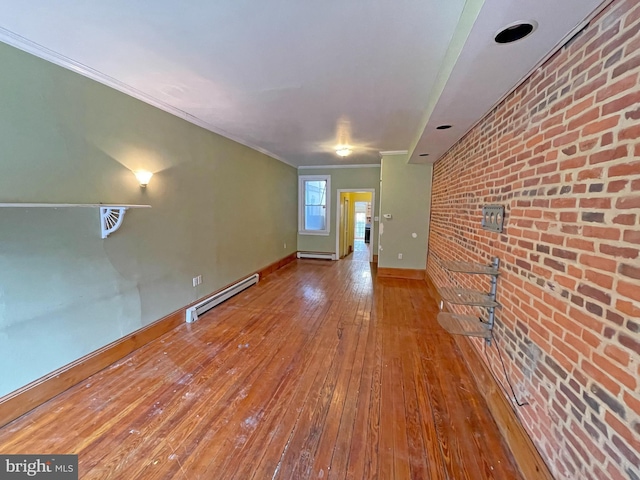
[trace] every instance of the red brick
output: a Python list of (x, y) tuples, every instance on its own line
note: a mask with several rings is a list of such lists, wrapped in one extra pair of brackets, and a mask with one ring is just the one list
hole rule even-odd
[(611, 305), (611, 296), (606, 292), (596, 287), (591, 286), (586, 284), (580, 284), (578, 287), (577, 292), (585, 296), (607, 305)]
[(604, 347), (604, 352), (607, 356), (621, 365), (625, 367), (629, 365), (630, 357), (629, 353), (622, 350), (614, 345), (609, 344)]
[(621, 264), (618, 269), (619, 273), (622, 275), (633, 279), (640, 280), (640, 268), (632, 265), (626, 264)]
[(572, 265), (568, 265), (568, 274), (575, 278), (580, 279), (584, 278), (583, 277), (583, 273), (581, 269)]
[(618, 141), (631, 140), (635, 140), (640, 138), (640, 125), (636, 125), (621, 130), (618, 134)]
[(619, 240), (621, 234), (620, 230), (616, 228), (612, 228), (591, 226), (584, 226), (582, 230), (583, 235), (587, 237), (594, 238), (604, 239), (609, 240)]
[[(595, 50), (601, 50), (603, 46), (613, 38), (619, 35), (620, 27), (620, 22), (616, 22), (611, 28), (606, 28), (605, 32), (599, 32), (599, 35), (596, 36), (593, 41), (588, 44), (585, 50), (587, 54)], [(603, 25), (603, 30), (606, 27)]]
[(580, 142), (579, 146), (581, 152), (585, 152), (593, 149), (598, 146), (598, 140), (596, 139), (593, 139), (589, 140)]
[(616, 303), (616, 309), (621, 312), (632, 317), (640, 318), (640, 307), (636, 307), (633, 303), (625, 300), (619, 299)]
[(587, 189), (587, 185), (585, 184), (574, 184), (572, 189), (574, 194), (578, 194), (585, 193)]
[(639, 416), (640, 416), (640, 399), (634, 397), (630, 394), (628, 392), (624, 392), (624, 394), (623, 398), (626, 405), (631, 409)]
[(612, 427), (619, 435), (625, 439), (628, 443), (635, 451), (640, 452), (640, 439), (629, 430), (629, 428), (624, 424), (614, 415), (607, 411), (605, 414), (605, 419), (606, 423)]
[(605, 116), (610, 114), (617, 113), (638, 103), (640, 103), (640, 91), (630, 93), (620, 98), (618, 98), (602, 106), (602, 115)]
[(570, 46), (570, 51), (572, 56), (572, 60), (570, 61), (559, 70), (559, 75), (562, 75), (562, 72), (567, 69), (572, 67), (574, 63), (577, 63), (581, 57), (575, 54), (578, 52), (581, 54), (585, 51), (585, 47), (590, 41), (599, 36), (599, 28), (592, 28), (594, 29), (589, 29), (579, 32), (573, 40)]
[(640, 250), (633, 248), (628, 248), (611, 246), (606, 244), (601, 244), (599, 248), (600, 252), (607, 255), (624, 258), (631, 259), (637, 258), (640, 253)]
[(584, 254), (582, 254), (579, 258), (580, 263), (593, 268), (600, 270), (611, 272), (615, 272), (617, 267), (617, 262), (601, 257)]
[[(597, 91), (602, 87), (607, 84), (607, 75), (601, 75), (601, 76), (592, 81), (576, 90), (574, 94), (574, 101), (580, 99)], [(620, 92), (614, 92), (608, 95), (602, 93), (603, 98), (599, 99), (596, 97), (598, 103), (612, 95)]]
[(598, 179), (602, 177), (603, 168), (594, 168), (593, 169), (583, 170), (581, 170), (578, 174), (577, 181), (581, 181), (589, 179)]
[(619, 159), (627, 156), (628, 152), (627, 146), (623, 145), (612, 149), (604, 150), (598, 152), (590, 155), (589, 160), (590, 164), (596, 164), (610, 161)]
[[(628, 412), (624, 427), (640, 435), (634, 423), (640, 411), (640, 402), (630, 382), (640, 382), (640, 365), (635, 360), (640, 353), (636, 319), (640, 319), (640, 262), (640, 171), (640, 93), (638, 89), (639, 65), (631, 72), (629, 60), (640, 53), (640, 3), (636, 0), (615, 0), (587, 28), (543, 65), (434, 165), (430, 251), (443, 258), (478, 259), (497, 255), (504, 266), (499, 282), (503, 308), (500, 314), (504, 333), (518, 337), (504, 361), (515, 382), (527, 382), (518, 364), (524, 356), (519, 344), (534, 343), (545, 355), (539, 370), (544, 379), (533, 377), (528, 400), (543, 408), (525, 410), (523, 419), (549, 463), (564, 478), (622, 478), (629, 465), (629, 445), (622, 432), (600, 430), (605, 412)], [(505, 204), (508, 214), (507, 228), (502, 236), (488, 233), (478, 228), (480, 204)], [(461, 275), (455, 279), (464, 287), (485, 289), (487, 279)], [(597, 415), (580, 410), (585, 397), (601, 405)], [(443, 284), (449, 280), (429, 258), (429, 274)], [(635, 12), (636, 20), (623, 29), (626, 12)], [(574, 442), (589, 456), (586, 462), (570, 442)], [(566, 428), (572, 440), (561, 438)], [(491, 349), (489, 362), (498, 361)], [(615, 69), (620, 76), (610, 80)], [(558, 367), (555, 371), (547, 359)]]
[[(639, 8), (636, 3), (636, 8), (629, 13), (626, 18), (624, 22), (624, 27), (626, 28), (630, 26), (638, 20), (640, 19), (640, 8)], [(635, 3), (631, 3), (632, 6)]]
[(616, 291), (620, 294), (636, 301), (640, 301), (640, 285), (630, 283), (620, 280), (619, 279), (618, 284)]
[[(569, 121), (568, 127), (569, 131), (577, 129), (591, 122), (600, 118), (600, 108), (596, 107), (581, 115), (570, 122)], [(570, 109), (567, 113), (568, 116), (571, 110)]]
[(578, 235), (580, 232), (580, 227), (576, 225), (562, 225), (561, 228), (561, 232), (567, 235)]
[[(640, 55), (631, 58), (623, 63), (619, 65), (614, 69), (612, 74), (613, 78), (623, 75), (630, 71), (640, 67)], [(637, 74), (633, 74), (626, 77), (619, 83), (621, 83), (628, 79), (628, 82), (636, 83), (638, 76)], [(621, 89), (628, 89), (626, 82), (625, 84), (620, 86)]]
[(606, 469), (607, 470), (606, 474), (600, 471), (594, 470), (596, 474), (595, 479), (619, 480), (628, 480), (629, 477), (621, 472), (620, 467), (612, 463), (608, 463)]
[(570, 132), (560, 137), (555, 138), (553, 141), (553, 146), (557, 148), (574, 143), (580, 138), (580, 132)]
[(586, 251), (591, 252), (595, 251), (594, 242), (578, 238), (568, 238), (566, 242), (567, 247)]
[(589, 361), (583, 360), (581, 366), (585, 373), (591, 378), (601, 385), (611, 393), (616, 396), (620, 393), (621, 389), (618, 383), (611, 379), (608, 375), (591, 363)]
[(614, 224), (625, 225), (634, 225), (636, 222), (636, 215), (634, 214), (620, 214), (613, 218), (613, 222)]
[(611, 209), (611, 198), (581, 198), (579, 204), (580, 208), (599, 209)]
[(604, 88), (599, 90), (596, 96), (596, 102), (599, 103), (607, 99), (624, 92), (635, 87), (636, 83), (637, 75), (631, 75), (623, 78), (611, 84)]
[(612, 132), (608, 132), (604, 134), (603, 134), (601, 138), (601, 146), (607, 146), (612, 144), (613, 142), (613, 134)]
[(588, 330), (583, 330), (582, 335), (583, 340), (589, 344), (593, 348), (597, 348), (601, 345), (602, 341), (602, 337), (600, 335), (596, 335), (592, 333)]
[(576, 212), (560, 212), (560, 216), (559, 217), (560, 221), (570, 223), (576, 222), (578, 219), (578, 213)]
[(624, 370), (613, 363), (609, 360), (597, 353), (593, 353), (592, 358), (593, 362), (614, 378), (631, 390), (635, 390), (637, 383), (635, 378)]
[(548, 234), (544, 232), (541, 236), (541, 240), (546, 243), (548, 243), (556, 245), (563, 245), (564, 241), (564, 236)]
[(640, 231), (636, 231), (626, 230), (623, 235), (623, 239), (624, 241), (636, 244), (640, 244)]
[[(622, 332), (619, 335), (619, 343), (623, 346), (636, 353), (640, 355), (640, 342), (636, 336), (631, 337)], [(640, 372), (640, 366), (639, 369)]]
[(638, 175), (640, 174), (640, 161), (630, 163), (622, 164), (618, 164), (610, 166), (608, 172), (608, 176), (611, 177)]
[(621, 191), (625, 189), (629, 182), (628, 180), (617, 180), (615, 181), (611, 181), (608, 186), (607, 191), (607, 192), (612, 193), (616, 193)]
[[(568, 109), (565, 115), (565, 119), (569, 119), (576, 116), (580, 114), (592, 106), (594, 102), (594, 97), (589, 97), (573, 105), (572, 107)], [(598, 113), (598, 109), (595, 109), (596, 113)]]
[(562, 286), (571, 290), (575, 288), (577, 282), (574, 280), (564, 276), (556, 274), (554, 277), (557, 283)]
[(630, 196), (626, 197), (618, 198), (616, 202), (616, 208), (621, 209), (635, 209), (640, 208), (640, 195), (636, 196)]
[(579, 338), (575, 337), (569, 333), (565, 333), (563, 340), (553, 338), (553, 346), (559, 350), (563, 355), (573, 363), (577, 363), (579, 361), (580, 355), (588, 357), (589, 355), (589, 346)]
[(603, 288), (607, 289), (611, 289), (613, 285), (613, 276), (607, 275), (591, 270), (585, 270), (585, 278), (590, 281), (598, 285)]
[[(558, 114), (556, 115), (551, 117), (544, 121), (541, 125), (542, 132), (543, 131), (545, 131), (555, 126), (560, 125), (563, 123), (564, 115), (562, 114)], [(591, 99), (591, 104), (593, 103), (593, 99)]]
[(552, 198), (550, 206), (555, 209), (558, 208), (575, 208), (576, 204), (576, 198), (566, 197), (565, 198), (561, 198), (553, 199)]
[[(597, 134), (606, 131), (610, 130), (618, 125), (620, 118), (619, 116), (613, 116), (594, 122), (590, 123), (583, 128), (581, 134), (586, 137), (587, 136)], [(610, 140), (606, 145), (611, 143)]]

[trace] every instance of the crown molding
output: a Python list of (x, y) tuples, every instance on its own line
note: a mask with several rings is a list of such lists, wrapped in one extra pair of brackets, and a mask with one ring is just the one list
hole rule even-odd
[(354, 164), (350, 165), (327, 165), (305, 166), (299, 166), (298, 168), (299, 170), (314, 169), (330, 169), (363, 168), (379, 168), (382, 166), (379, 164)]
[(243, 140), (230, 133), (216, 127), (205, 121), (133, 87), (108, 75), (83, 64), (30, 40), (0, 26), (0, 41), (18, 49), (95, 81), (109, 87), (193, 124), (280, 161), (294, 168), (298, 166), (267, 150)]
[(378, 153), (382, 156), (391, 156), (402, 155), (406, 155), (408, 154), (408, 150), (392, 150), (390, 151), (381, 151)]

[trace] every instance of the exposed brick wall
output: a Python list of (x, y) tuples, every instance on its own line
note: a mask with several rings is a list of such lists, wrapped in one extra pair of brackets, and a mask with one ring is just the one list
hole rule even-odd
[[(494, 345), (486, 348), (480, 340), (473, 340), (501, 383), (506, 385), (495, 345), (501, 349), (518, 398), (530, 404), (515, 409), (557, 479), (640, 479), (640, 2), (634, 0), (614, 2), (493, 111), (434, 166), (428, 272), (438, 286), (454, 284), (488, 290), (486, 277), (446, 273), (439, 265), (438, 259), (464, 259), (488, 264), (493, 256), (500, 257), (502, 274), (498, 281), (498, 301), (504, 306), (497, 311)], [(481, 205), (505, 204), (505, 231), (501, 235), (480, 229)]]

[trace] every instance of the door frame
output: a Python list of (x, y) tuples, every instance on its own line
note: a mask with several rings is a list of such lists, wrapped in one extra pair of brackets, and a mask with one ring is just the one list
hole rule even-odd
[[(374, 253), (373, 244), (374, 233), (377, 229), (375, 219), (376, 216), (375, 189), (371, 188), (349, 188), (345, 189), (337, 189), (336, 205), (340, 205), (340, 197), (342, 193), (359, 193), (357, 192), (371, 193), (372, 217), (370, 233), (370, 255), (369, 262), (373, 262)], [(342, 217), (341, 211), (336, 217), (336, 250), (338, 259), (339, 259), (340, 247), (340, 229)], [(338, 213), (339, 209), (337, 209)]]
[[(348, 246), (349, 230), (348, 231), (350, 207), (351, 202), (346, 197), (344, 203), (341, 203), (341, 212), (342, 219), (341, 223), (342, 235), (343, 250), (339, 252), (338, 258), (343, 258), (349, 254), (348, 250)], [(343, 255), (340, 254), (343, 253)]]

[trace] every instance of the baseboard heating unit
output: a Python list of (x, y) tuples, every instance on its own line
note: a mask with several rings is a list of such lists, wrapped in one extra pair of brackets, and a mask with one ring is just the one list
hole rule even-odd
[(317, 252), (297, 252), (297, 258), (302, 259), (302, 258), (309, 259), (316, 259), (335, 260), (335, 254), (331, 253)]
[(258, 283), (259, 279), (259, 275), (257, 273), (238, 282), (191, 307), (186, 310), (186, 322), (189, 323), (195, 322), (200, 316), (212, 308), (237, 294), (251, 286)]

